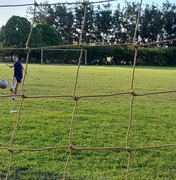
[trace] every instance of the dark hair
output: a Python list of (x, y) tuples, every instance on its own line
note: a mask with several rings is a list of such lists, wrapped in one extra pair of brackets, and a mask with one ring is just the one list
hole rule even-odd
[(20, 57), (16, 54), (15, 54), (11, 57), (15, 57), (19, 58)]

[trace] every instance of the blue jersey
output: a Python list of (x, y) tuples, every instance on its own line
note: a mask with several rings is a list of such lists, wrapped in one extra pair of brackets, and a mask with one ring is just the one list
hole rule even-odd
[(22, 65), (20, 61), (18, 61), (14, 63), (14, 76), (18, 79), (22, 79), (23, 75), (23, 70)]

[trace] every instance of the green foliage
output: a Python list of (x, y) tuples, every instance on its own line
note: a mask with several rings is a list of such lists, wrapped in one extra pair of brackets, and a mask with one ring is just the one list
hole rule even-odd
[[(107, 48), (103, 47), (90, 47), (86, 49), (87, 51), (87, 63), (90, 65), (132, 65), (134, 60), (134, 49), (130, 48), (122, 47), (117, 48), (111, 47)], [(137, 65), (158, 66), (176, 66), (176, 60), (175, 62), (176, 53), (175, 55), (176, 49), (175, 47), (161, 47), (159, 48), (139, 48), (138, 50), (137, 61)], [(78, 62), (79, 55), (80, 51), (74, 52), (76, 51), (63, 51), (65, 50), (60, 51), (56, 51), (52, 50), (54, 51), (45, 51), (44, 54), (44, 63), (55, 64), (77, 64)], [(30, 62), (36, 63), (40, 63), (41, 52), (39, 51), (34, 51), (36, 52), (32, 52), (30, 58)], [(85, 55), (83, 51), (83, 56), (80, 64), (84, 64), (85, 59)]]
[[(85, 98), (79, 99), (75, 118), (73, 122), (73, 134), (71, 143), (77, 147), (117, 147), (126, 146), (125, 139), (129, 121), (131, 95), (124, 95), (120, 96), (95, 98)], [(16, 148), (30, 148), (55, 147), (69, 145), (69, 133), (72, 114), (75, 102), (70, 98), (35, 98), (31, 99), (24, 99), (19, 125), (12, 145)], [(134, 97), (133, 112), (129, 143), (129, 147), (140, 147), (153, 145), (170, 144), (175, 144), (175, 126), (176, 112), (175, 93), (167, 93)], [(72, 155), (68, 165), (68, 179), (125, 179), (125, 175), (128, 161), (128, 152), (104, 150), (94, 151), (72, 151)], [(67, 158), (70, 151), (66, 148), (64, 149), (43, 151), (23, 152), (13, 152), (12, 167), (10, 173), (10, 179), (62, 179)], [(24, 87), (24, 94), (28, 96), (37, 95), (72, 95), (73, 91), (77, 67), (73, 66), (33, 65), (29, 63), (28, 72)], [(80, 69), (76, 95), (92, 95), (113, 93), (126, 92), (130, 92), (130, 87), (132, 72), (131, 66), (121, 67), (85, 66), (81, 66)], [(176, 159), (176, 154), (175, 147), (163, 148), (134, 151), (131, 154), (130, 172), (129, 170), (130, 179), (139, 179), (139, 177), (150, 180), (157, 179), (166, 179), (164, 180), (176, 179), (175, 169)], [(136, 67), (134, 86), (135, 92), (140, 93), (174, 90), (176, 83), (175, 79), (176, 73), (176, 68)], [(7, 98), (1, 98), (0, 105), (1, 109), (0, 114), (0, 147), (8, 147), (11, 135), (18, 119), (18, 114), (10, 114), (9, 111), (14, 108), (18, 108), (22, 98), (18, 96), (14, 102)], [(9, 150), (0, 150), (0, 179), (5, 179), (9, 157)], [(12, 73), (9, 69), (5, 68), (5, 64), (0, 64), (0, 70), (10, 83)], [(9, 95), (9, 89), (0, 91), (0, 95)]]
[[(26, 43), (31, 29), (31, 25), (29, 21), (26, 18), (18, 16), (13, 16), (7, 21), (6, 25), (1, 28), (0, 39), (3, 47), (7, 47), (22, 48), (26, 47)], [(36, 47), (41, 45), (42, 43), (41, 35), (37, 28), (34, 27), (33, 29), (31, 38), (29, 44), (30, 47)]]
[(176, 33), (175, 35), (176, 29), (176, 5), (172, 4), (171, 4), (168, 2), (167, 2), (163, 4), (163, 25), (165, 30), (164, 35), (165, 35), (167, 39), (175, 39), (176, 37)]
[(100, 38), (99, 36), (98, 41), (100, 41), (104, 43), (108, 43), (110, 39), (107, 37), (111, 36), (112, 22), (111, 24), (112, 20), (112, 10), (110, 8), (110, 4), (106, 5), (105, 4), (103, 8), (99, 8), (99, 11), (96, 13), (95, 17), (96, 15), (95, 19), (96, 17), (97, 30), (99, 34)]
[(42, 41), (44, 46), (56, 46), (62, 44), (63, 44), (63, 42), (61, 36), (56, 30), (54, 27), (52, 27), (45, 23), (39, 23), (41, 24), (37, 24), (36, 27), (39, 31), (42, 37)]
[[(132, 1), (127, 1), (123, 7), (118, 3), (116, 7), (112, 7), (110, 3), (103, 3), (103, 5), (93, 5), (88, 6), (84, 31), (83, 36), (83, 43), (106, 44), (132, 42), (135, 28), (138, 11), (138, 3)], [(57, 4), (51, 7), (46, 1), (45, 6), (38, 6), (36, 14), (36, 24), (39, 24), (42, 36), (44, 42), (32, 42), (32, 47), (40, 46), (42, 44), (53, 44), (51, 45), (60, 44), (68, 44), (79, 43), (79, 39), (84, 11), (84, 6), (80, 5), (68, 5), (68, 6)], [(139, 25), (139, 29), (137, 33), (138, 40), (144, 43), (168, 39), (175, 39), (176, 23), (176, 5), (167, 1), (160, 6), (154, 3), (152, 5), (146, 4), (142, 7)], [(30, 23), (24, 18), (18, 16), (14, 16), (7, 25), (2, 27), (0, 31), (0, 46), (9, 47), (24, 47), (29, 29)], [(175, 42), (171, 44), (167, 44), (167, 46), (175, 46)], [(33, 9), (28, 12), (33, 14)], [(38, 33), (34, 36), (38, 37)], [(42, 31), (41, 28), (45, 28)], [(56, 41), (54, 37), (56, 37)]]
[[(101, 43), (128, 42), (132, 42), (133, 37), (136, 24), (136, 19), (138, 12), (138, 3), (129, 1), (126, 1), (124, 7), (121, 7), (119, 3), (112, 11), (112, 7), (109, 3), (101, 5), (93, 5), (89, 6), (86, 16), (86, 21), (85, 28), (83, 36), (83, 41), (87, 43)], [(164, 39), (171, 38), (175, 39), (175, 8), (175, 4), (172, 4), (167, 1), (161, 7), (154, 3), (151, 5), (147, 4), (144, 6), (142, 6), (138, 35), (140, 36), (142, 42), (151, 42)], [(37, 11), (37, 18), (36, 18), (38, 22), (45, 22), (51, 26), (56, 27), (57, 31), (61, 33), (62, 37), (65, 41), (66, 44), (74, 43), (79, 41), (80, 32), (84, 10), (84, 6), (80, 5), (73, 6), (69, 5), (67, 6), (58, 4), (51, 8), (51, 6), (41, 7), (41, 11)]]
[(18, 16), (12, 16), (7, 22), (5, 26), (2, 27), (1, 32), (2, 32), (1, 35), (2, 35), (1, 38), (3, 46), (4, 47), (19, 47), (17, 48), (25, 47), (25, 44), (27, 40), (31, 25), (29, 21), (25, 18)]
[(176, 52), (176, 48), (170, 48), (172, 47), (167, 48), (163, 47), (164, 48), (144, 48), (139, 50), (138, 58), (138, 62), (136, 62), (140, 65), (144, 65), (167, 66), (176, 66), (175, 55), (176, 55), (175, 50)]
[[(94, 48), (89, 48), (87, 49), (88, 55), (88, 64), (106, 65), (110, 64), (110, 65), (114, 64), (115, 65), (132, 65), (134, 60), (134, 49), (130, 48), (122, 47), (116, 48), (110, 47), (112, 48), (98, 48), (92, 47)], [(175, 62), (176, 53), (175, 55), (176, 49), (176, 48), (172, 47), (167, 48), (165, 47), (161, 47), (159, 48), (139, 48), (138, 51), (137, 61), (137, 65), (142, 65), (169, 66), (176, 66), (176, 60)], [(106, 59), (110, 56), (111, 60), (110, 62)]]
[(73, 26), (74, 26), (74, 17), (72, 13), (72, 12), (66, 10), (66, 6), (63, 10), (58, 9), (57, 10), (56, 14), (60, 13), (59, 14), (59, 17), (56, 18), (55, 26), (56, 26), (58, 31), (61, 35), (63, 39), (65, 44), (72, 44), (74, 40), (74, 30), (75, 30)]
[[(128, 0), (123, 8), (118, 3), (116, 8), (112, 10), (112, 6), (108, 3), (103, 5), (90, 5), (87, 10), (85, 28), (83, 34), (83, 43), (88, 44), (98, 44), (98, 45), (119, 43), (132, 42), (135, 28), (138, 8), (138, 4), (135, 2), (128, 2)], [(59, 4), (51, 7), (46, 1), (46, 6), (41, 6), (37, 9), (36, 18), (36, 22), (29, 45), (30, 47), (51, 46), (66, 44), (78, 44), (79, 40), (82, 22), (82, 18), (84, 13), (84, 6), (80, 5), (73, 6), (69, 5), (67, 6)], [(144, 43), (168, 39), (175, 39), (176, 25), (176, 6), (167, 1), (160, 7), (154, 3), (151, 5), (147, 4), (142, 7), (139, 28), (137, 35), (139, 43)], [(12, 16), (7, 23), (7, 24), (0, 29), (0, 47), (25, 47), (26, 42), (31, 26), (30, 22), (25, 18), (17, 16)], [(129, 48), (96, 48), (88, 48), (88, 64), (96, 64), (100, 65), (111, 64), (132, 64), (133, 58), (133, 50)], [(175, 54), (174, 50), (175, 42), (158, 45), (153, 49), (154, 45), (151, 48), (139, 49), (137, 65), (146, 65), (175, 66)], [(46, 63), (64, 63), (75, 64), (77, 58), (77, 54), (73, 55), (72, 53), (58, 53), (47, 53)], [(40, 51), (32, 52), (31, 62), (39, 63), (40, 55)], [(12, 52), (8, 53), (3, 53), (2, 56), (8, 56), (14, 53)], [(173, 49), (166, 48), (168, 47), (173, 47)], [(21, 52), (19, 53), (23, 55), (25, 53)]]
[(42, 35), (38, 29), (36, 28), (38, 27), (34, 27), (32, 30), (32, 34), (29, 42), (29, 47), (38, 47), (43, 45), (43, 42)]
[(151, 42), (156, 41), (158, 40), (158, 36), (161, 40), (164, 35), (163, 32), (163, 22), (162, 18), (163, 16), (162, 12), (157, 6), (153, 5), (151, 7), (148, 5), (146, 5), (144, 12), (144, 13), (141, 18), (142, 24), (141, 22), (140, 33), (140, 37), (141, 37), (143, 42)]
[(132, 64), (134, 56), (134, 50), (133, 50), (129, 48), (116, 48), (114, 49), (113, 58), (113, 64), (120, 65), (120, 64), (124, 65), (128, 65)]
[[(0, 40), (2, 44), (3, 47), (19, 47), (17, 48), (25, 47), (31, 27), (31, 25), (29, 21), (25, 18), (17, 16), (12, 16), (8, 21), (5, 26), (2, 27), (0, 33)], [(63, 43), (60, 35), (56, 30), (55, 28), (43, 23), (44, 24), (37, 24), (32, 30), (32, 35), (30, 39), (29, 46), (30, 47), (36, 47), (50, 45), (59, 45)]]

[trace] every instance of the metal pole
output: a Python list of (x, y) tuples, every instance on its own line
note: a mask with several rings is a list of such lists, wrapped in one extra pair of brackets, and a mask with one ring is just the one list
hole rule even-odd
[(41, 50), (41, 64), (43, 64), (43, 47)]
[(85, 65), (87, 65), (87, 50), (85, 50)]

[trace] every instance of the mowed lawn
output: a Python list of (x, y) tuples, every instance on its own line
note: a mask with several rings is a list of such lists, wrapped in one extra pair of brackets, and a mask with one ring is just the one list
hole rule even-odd
[[(62, 97), (58, 98), (29, 98), (25, 99), (22, 105), (20, 122), (12, 143), (13, 148), (38, 148), (68, 146), (70, 143), (77, 148), (84, 147), (94, 148), (99, 147), (126, 147), (126, 136), (129, 123), (131, 100), (131, 94), (124, 95), (99, 97), (89, 97), (79, 99), (72, 124), (71, 124), (75, 101), (71, 98)], [(129, 135), (129, 147), (136, 147), (155, 146), (167, 144), (176, 144), (176, 92), (134, 97), (134, 103), (132, 107), (132, 116), (131, 129)], [(68, 164), (67, 179), (73, 180), (82, 179), (112, 180), (125, 179), (129, 153), (126, 151), (104, 150), (74, 150)], [(64, 147), (63, 149), (35, 151), (14, 151), (13, 156), (10, 174), (10, 179), (63, 179), (65, 166), (70, 150)], [(34, 96), (40, 96), (61, 95), (59, 96), (73, 95), (77, 70), (77, 66), (41, 65), (28, 64), (28, 73), (24, 85), (24, 94), (29, 97)], [(130, 92), (132, 73), (132, 67), (118, 66), (81, 66), (79, 72), (78, 83), (76, 89), (76, 96), (86, 96)], [(166, 147), (132, 151), (129, 172), (130, 179), (143, 179), (156, 180), (163, 179), (167, 180), (176, 179), (176, 146), (171, 147)], [(138, 94), (176, 90), (176, 68), (158, 67), (136, 67), (133, 91)], [(0, 99), (0, 179), (4, 179), (6, 175), (9, 158), (9, 152), (1, 147), (8, 147), (12, 133), (18, 119), (18, 113), (8, 113), (14, 109), (18, 109), (19, 105), (21, 101), (21, 97), (16, 97), (15, 102), (8, 97)], [(0, 79), (7, 79), (10, 85), (11, 77), (13, 73), (13, 69), (8, 69), (4, 64), (0, 64)], [(9, 94), (9, 88), (0, 91), (1, 96)], [(69, 137), (70, 128), (71, 128), (71, 141)]]

